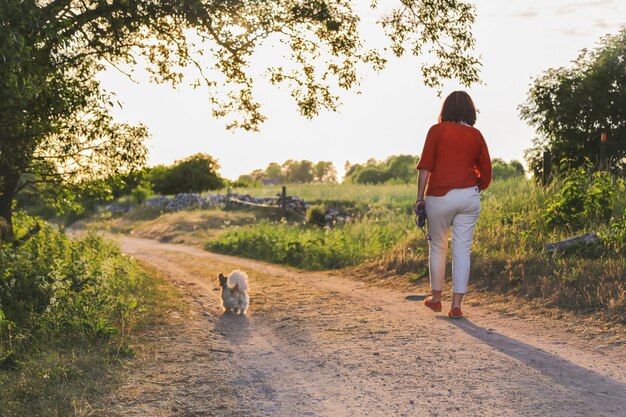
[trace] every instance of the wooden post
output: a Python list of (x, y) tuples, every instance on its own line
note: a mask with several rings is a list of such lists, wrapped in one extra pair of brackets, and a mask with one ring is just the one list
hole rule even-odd
[(285, 218), (286, 218), (286, 212), (287, 214), (286, 207), (286, 196), (287, 198), (286, 190), (286, 186), (282, 186), (281, 199), (281, 205), (282, 217)]
[(606, 146), (607, 134), (603, 132), (601, 135), (600, 149), (600, 153), (599, 170), (602, 171), (607, 169), (606, 158)]
[(543, 154), (542, 178), (542, 183), (544, 186), (549, 184), (551, 180), (552, 162), (552, 156), (550, 152), (548, 151), (544, 151)]

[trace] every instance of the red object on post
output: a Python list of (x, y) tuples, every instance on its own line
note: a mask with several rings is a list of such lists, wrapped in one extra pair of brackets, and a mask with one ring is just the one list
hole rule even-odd
[(600, 152), (599, 168), (601, 171), (607, 169), (606, 149), (607, 145), (606, 140), (607, 142), (607, 135), (604, 131), (601, 135)]

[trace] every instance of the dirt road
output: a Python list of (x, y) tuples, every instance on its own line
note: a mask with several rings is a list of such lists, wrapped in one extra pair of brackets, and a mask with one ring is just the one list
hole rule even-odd
[[(622, 342), (605, 345), (565, 332), (559, 323), (504, 317), (481, 307), (467, 307), (468, 318), (454, 321), (425, 309), (419, 301), (403, 292), (368, 286), (356, 281), (320, 273), (304, 273), (277, 266), (210, 253), (195, 248), (141, 239), (123, 239), (123, 251), (160, 270), (183, 291), (193, 308), (184, 318), (173, 311), (175, 324), (150, 336), (148, 352), (130, 372), (123, 387), (117, 392), (107, 413), (122, 416), (495, 416), (626, 416), (626, 348)], [(221, 315), (216, 274), (236, 268), (248, 271), (251, 283), (251, 304), (248, 316)]]

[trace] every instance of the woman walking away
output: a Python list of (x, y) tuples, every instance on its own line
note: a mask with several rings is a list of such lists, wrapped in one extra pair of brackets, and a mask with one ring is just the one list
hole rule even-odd
[(492, 168), (487, 145), (480, 131), (473, 127), (476, 120), (476, 110), (471, 98), (466, 92), (457, 91), (450, 94), (444, 101), (438, 123), (430, 128), (417, 169), (419, 170), (417, 199), (415, 209), (425, 208), (429, 239), (429, 269), (432, 294), (424, 300), (425, 306), (438, 313), (442, 310), (441, 298), (444, 282), (449, 232), (452, 231), (452, 273), (453, 293), (452, 306), (448, 313), (450, 318), (462, 318), (461, 302), (467, 289), (470, 270), (470, 249), (476, 224), (480, 213), (480, 201), (479, 192), (487, 188), (491, 181)]

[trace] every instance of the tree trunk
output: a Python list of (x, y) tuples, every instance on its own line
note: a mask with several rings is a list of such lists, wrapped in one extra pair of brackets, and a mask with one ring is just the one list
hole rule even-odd
[(12, 241), (14, 237), (12, 219), (12, 205), (20, 175), (15, 172), (3, 173), (0, 183), (0, 242), (5, 241)]

